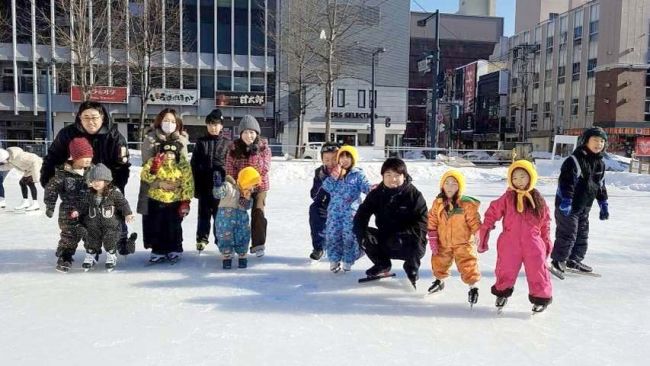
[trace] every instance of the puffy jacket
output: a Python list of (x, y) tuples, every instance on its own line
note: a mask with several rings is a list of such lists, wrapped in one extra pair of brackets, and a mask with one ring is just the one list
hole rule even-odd
[(330, 176), (326, 178), (323, 182), (322, 188), (329, 193), (331, 199), (328, 208), (328, 213), (340, 214), (344, 211), (355, 212), (361, 203), (361, 193), (367, 194), (370, 190), (370, 184), (362, 169), (353, 166), (346, 175), (337, 179)]
[[(595, 154), (591, 152), (584, 145), (577, 148), (570, 157), (566, 158), (561, 167), (561, 171), (558, 180), (558, 187), (555, 200), (555, 206), (559, 207), (560, 203), (563, 198), (571, 199), (573, 209), (578, 209), (593, 205), (594, 198), (601, 202), (608, 199), (604, 178), (605, 172), (605, 164), (603, 160), (603, 153)], [(576, 167), (576, 160), (578, 164)]]
[(225, 164), (226, 156), (230, 142), (228, 139), (220, 135), (215, 136), (208, 134), (198, 139), (192, 154), (191, 163), (195, 187), (195, 198), (208, 197), (212, 194), (212, 189), (213, 175), (218, 167), (224, 168)]
[[(194, 192), (193, 180), (190, 166), (186, 159), (181, 156), (178, 162), (168, 160), (164, 161), (160, 168), (154, 176), (150, 171), (153, 158), (148, 161), (142, 168), (141, 175), (141, 180), (149, 184), (148, 197), (161, 202), (168, 203), (182, 201), (188, 201), (192, 199)], [(151, 185), (155, 181), (166, 181), (176, 183), (176, 189), (172, 190), (167, 190), (160, 188), (157, 184)]]
[(8, 162), (11, 166), (20, 171), (27, 177), (31, 176), (35, 182), (39, 181), (40, 177), (43, 160), (35, 154), (23, 151), (20, 147), (9, 147), (7, 150), (9, 154)]
[(125, 139), (118, 130), (116, 125), (112, 124), (110, 117), (106, 109), (102, 107), (102, 113), (104, 117), (103, 125), (96, 135), (92, 135), (87, 133), (83, 128), (79, 115), (76, 116), (74, 124), (65, 127), (57, 134), (44, 159), (41, 171), (40, 178), (41, 185), (45, 187), (54, 174), (56, 167), (66, 162), (69, 157), (68, 145), (73, 138), (80, 137), (85, 137), (89, 141), (93, 148), (94, 155), (93, 160), (94, 164), (102, 163), (108, 167), (112, 173), (114, 185), (123, 191), (129, 177), (129, 169), (130, 165), (127, 144)]
[[(213, 191), (214, 198), (220, 200), (219, 204), (219, 208), (231, 208), (235, 209), (246, 210), (250, 208), (251, 200), (240, 200), (241, 195), (236, 182), (231, 176), (227, 176), (225, 181), (219, 188), (215, 187)], [(242, 203), (246, 203), (243, 206)]]
[(188, 159), (188, 153), (187, 146), (189, 143), (189, 136), (185, 131), (175, 132), (169, 135), (165, 134), (161, 129), (155, 128), (151, 128), (146, 131), (142, 144), (141, 149), (142, 162), (146, 162), (157, 154), (159, 151), (161, 144), (167, 141), (177, 141), (182, 145), (181, 154), (185, 159)]
[(117, 189), (112, 186), (105, 196), (101, 197), (99, 201), (96, 193), (87, 193), (82, 202), (80, 209), (80, 219), (86, 225), (97, 225), (103, 227), (109, 227), (118, 228), (124, 220), (124, 217), (132, 214), (129, 204), (122, 193)]
[(431, 208), (428, 214), (428, 230), (436, 230), (438, 234), (440, 245), (447, 246), (470, 243), (473, 241), (473, 235), (479, 230), (481, 223), (479, 211), (478, 213), (480, 202), (472, 197), (466, 196), (461, 196), (450, 212), (447, 208), (443, 198), (439, 197), (435, 199)]
[(82, 173), (75, 171), (69, 163), (65, 163), (56, 168), (54, 177), (50, 179), (45, 187), (44, 196), (44, 200), (47, 209), (52, 210), (56, 207), (56, 201), (60, 196), (61, 202), (59, 209), (59, 218), (67, 218), (72, 211), (78, 211), (82, 210), (83, 203), (88, 193), (89, 189), (86, 177), (90, 168), (85, 169)]
[(270, 187), (268, 174), (270, 169), (271, 159), (271, 152), (266, 139), (259, 139), (248, 147), (240, 138), (230, 144), (228, 153), (226, 157), (226, 167), (225, 165), (226, 174), (231, 176), (236, 179), (240, 170), (246, 167), (254, 167), (260, 174), (262, 179), (261, 183), (257, 189), (259, 191), (268, 191)]

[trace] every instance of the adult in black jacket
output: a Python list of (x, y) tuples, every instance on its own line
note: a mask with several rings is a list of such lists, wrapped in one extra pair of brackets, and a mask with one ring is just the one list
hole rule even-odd
[(105, 108), (98, 102), (86, 101), (81, 104), (75, 118), (75, 123), (60, 130), (48, 150), (47, 154), (43, 160), (41, 171), (40, 183), (44, 188), (54, 175), (56, 167), (66, 162), (69, 157), (68, 145), (74, 137), (84, 137), (92, 144), (94, 156), (92, 160), (94, 164), (102, 163), (110, 169), (114, 178), (114, 184), (123, 192), (129, 177), (129, 155), (126, 140), (117, 129), (117, 125), (113, 125)]
[[(219, 200), (214, 198), (212, 193), (213, 185), (213, 177), (216, 171), (220, 171), (220, 174), (225, 175), (225, 158), (230, 141), (225, 137), (221, 133), (223, 126), (223, 117), (220, 109), (214, 109), (205, 119), (207, 133), (201, 137), (197, 141), (190, 161), (194, 180), (195, 191), (194, 195), (199, 201), (197, 228), (196, 235), (196, 242), (197, 250), (201, 251), (207, 246), (209, 239), (211, 219), (215, 219), (219, 204)], [(213, 233), (215, 237), (215, 245), (217, 240), (216, 233)]]
[(604, 178), (605, 172), (605, 164), (603, 160), (607, 136), (604, 130), (598, 127), (586, 129), (580, 139), (580, 145), (562, 164), (555, 201), (556, 239), (552, 253), (551, 272), (561, 277), (566, 267), (585, 272), (591, 272), (592, 268), (582, 263), (587, 251), (589, 226), (589, 213), (595, 198), (600, 206), (600, 219), (606, 221), (609, 217), (607, 195)]
[[(71, 140), (77, 137), (85, 137), (92, 146), (94, 155), (92, 162), (96, 164), (102, 163), (111, 170), (114, 185), (123, 193), (129, 177), (129, 155), (126, 140), (117, 129), (117, 125), (112, 124), (110, 117), (105, 108), (99, 103), (91, 101), (82, 102), (76, 115), (74, 124), (65, 127), (58, 133), (43, 160), (41, 171), (40, 183), (44, 188), (54, 175), (56, 167), (66, 162), (70, 156), (68, 146)], [(127, 242), (128, 229), (125, 222), (121, 222), (121, 236), (118, 246), (120, 254), (126, 255), (134, 251), (136, 235), (132, 234)]]
[[(403, 268), (414, 287), (418, 277), (421, 258), (425, 255), (427, 227), (427, 207), (426, 202), (420, 191), (412, 183), (405, 164), (400, 158), (389, 158), (383, 164), (381, 170), (383, 181), (368, 194), (355, 215), (353, 230), (361, 246), (374, 265), (365, 272), (370, 277), (375, 276), (388, 272), (391, 268), (391, 259), (397, 259), (404, 260)], [(369, 219), (374, 214), (377, 228), (368, 227)]]

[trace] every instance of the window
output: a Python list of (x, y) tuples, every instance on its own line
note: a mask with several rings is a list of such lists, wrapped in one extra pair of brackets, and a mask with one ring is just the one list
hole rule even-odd
[(2, 72), (2, 84), (0, 90), (0, 91), (7, 92), (14, 91), (13, 76), (13, 68), (4, 68)]
[[(248, 55), (249, 51), (248, 36), (248, 0), (234, 0), (234, 20), (235, 24), (234, 29), (235, 34), (234, 41), (234, 53), (238, 55)], [(237, 85), (236, 81), (235, 85)]]
[[(218, 7), (217, 20), (217, 31), (218, 53), (226, 54), (230, 54), (232, 49), (231, 38), (231, 0), (217, 0)], [(226, 89), (230, 91), (230, 88)]]
[[(210, 53), (214, 53), (214, 2), (201, 2), (200, 9), (200, 52)], [(210, 96), (214, 98), (214, 95)]]
[(337, 107), (345, 107), (345, 89), (337, 89)]
[(231, 72), (227, 70), (221, 70), (217, 71), (217, 90), (224, 91), (230, 91), (232, 86)]
[(565, 81), (565, 74), (566, 68), (565, 66), (561, 66), (559, 67), (558, 68), (558, 82), (559, 84), (563, 84)]
[(265, 46), (264, 39), (265, 35), (264, 32), (265, 28), (264, 9), (264, 0), (251, 0), (251, 54), (255, 56), (263, 56), (265, 51), (264, 46)]
[(590, 18), (589, 29), (589, 33), (592, 37), (598, 33), (599, 23), (599, 4), (595, 4), (597, 5), (593, 5), (590, 9)]
[(517, 92), (517, 88), (518, 80), (517, 78), (512, 78), (511, 83), (511, 91), (512, 93), (516, 93)]
[(185, 0), (183, 3), (182, 15), (183, 29), (183, 51), (190, 52), (197, 52), (197, 41), (196, 43), (197, 35), (197, 0)]
[(358, 90), (358, 108), (365, 108), (366, 106), (366, 91), (364, 90)]
[(214, 89), (214, 74), (213, 70), (201, 70), (201, 76), (200, 85), (201, 83), (200, 92), (200, 98), (215, 98)]
[(192, 69), (186, 69), (184, 70), (183, 71), (183, 89), (197, 89), (197, 79), (196, 70)]
[(234, 79), (233, 90), (236, 91), (240, 91), (247, 92), (249, 91), (248, 78), (248, 73), (245, 71), (235, 71), (234, 74)]
[(574, 40), (577, 40), (582, 38), (583, 26), (583, 10), (581, 9), (577, 10), (574, 14)]
[(369, 90), (369, 102), (371, 106), (374, 102), (374, 108), (377, 108), (377, 100), (376, 102), (377, 96), (377, 90), (375, 90), (374, 96), (373, 98), (372, 92), (373, 91)]
[(587, 71), (587, 77), (589, 78), (593, 78), (595, 74), (594, 70), (597, 66), (597, 59), (593, 58), (595, 59), (590, 59), (588, 60)]
[(265, 82), (264, 73), (262, 72), (251, 72), (250, 91), (253, 92), (253, 91), (260, 92), (264, 92), (264, 86)]

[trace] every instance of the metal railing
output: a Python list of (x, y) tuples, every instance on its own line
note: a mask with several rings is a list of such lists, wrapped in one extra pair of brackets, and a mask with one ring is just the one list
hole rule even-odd
[(34, 140), (12, 139), (0, 139), (0, 148), (6, 149), (9, 147), (19, 147), (27, 152), (33, 153), (41, 157), (45, 156), (50, 143), (50, 141), (42, 140)]

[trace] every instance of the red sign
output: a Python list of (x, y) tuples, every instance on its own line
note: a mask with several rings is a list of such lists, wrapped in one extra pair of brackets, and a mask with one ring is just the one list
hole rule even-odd
[(474, 104), (476, 93), (476, 86), (477, 80), (476, 76), (477, 68), (477, 63), (473, 63), (468, 65), (464, 69), (464, 109), (465, 113), (474, 113)]
[[(127, 87), (121, 87), (95, 86), (92, 89), (89, 100), (104, 103), (127, 103)], [(70, 93), (72, 102), (81, 102), (83, 98), (83, 93), (80, 86), (72, 86)]]
[(636, 147), (635, 152), (636, 156), (650, 156), (650, 137), (642, 137), (640, 136), (636, 138)]

